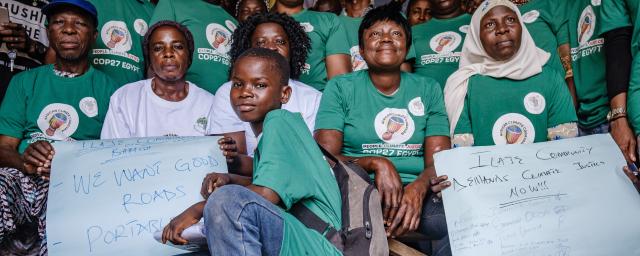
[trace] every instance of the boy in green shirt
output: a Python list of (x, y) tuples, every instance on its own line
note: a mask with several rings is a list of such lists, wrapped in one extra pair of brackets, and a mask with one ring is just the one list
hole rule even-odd
[(161, 20), (170, 20), (175, 21), (184, 25), (190, 30), (194, 37), (195, 51), (191, 66), (188, 71), (186, 76), (187, 80), (191, 82), (213, 94), (215, 94), (218, 88), (224, 83), (228, 81), (229, 57), (228, 52), (230, 48), (231, 35), (237, 26), (237, 21), (221, 7), (213, 3), (216, 1), (208, 0), (163, 0), (158, 3), (155, 9), (149, 25), (152, 25)]
[(334, 14), (311, 11), (303, 9), (303, 0), (278, 0), (273, 8), (273, 11), (286, 14), (298, 21), (310, 38), (312, 47), (301, 76), (300, 81), (317, 89), (323, 92), (326, 82), (335, 76), (346, 73), (351, 72), (351, 66), (349, 45), (347, 35), (343, 26), (339, 19)]
[(341, 229), (341, 195), (331, 169), (307, 128), (300, 115), (278, 109), (287, 102), (291, 91), (287, 84), (289, 73), (287, 61), (277, 52), (262, 48), (250, 48), (236, 60), (230, 77), (233, 84), (230, 97), (235, 111), (242, 121), (249, 122), (259, 141), (255, 155), (252, 179), (235, 175), (214, 173), (208, 175), (203, 182), (202, 193), (208, 200), (196, 204), (172, 220), (163, 233), (163, 242), (186, 243), (179, 235), (188, 226), (197, 223), (204, 213), (205, 231), (211, 255), (341, 255), (340, 251), (329, 242), (325, 235), (307, 227), (289, 212), (294, 205), (302, 204), (335, 229)]

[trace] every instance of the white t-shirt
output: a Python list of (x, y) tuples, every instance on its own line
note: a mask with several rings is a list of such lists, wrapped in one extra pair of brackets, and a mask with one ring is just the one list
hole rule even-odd
[[(241, 121), (233, 109), (230, 100), (231, 82), (227, 82), (218, 89), (215, 95), (215, 100), (214, 107), (216, 110), (216, 117), (211, 124), (211, 132), (214, 134), (219, 134), (243, 131), (245, 132), (245, 136), (248, 155), (253, 156), (254, 151), (257, 146), (257, 141), (249, 123)], [(322, 93), (310, 86), (298, 81), (289, 79), (289, 82), (292, 92), (288, 102), (281, 107), (291, 112), (297, 112), (301, 114), (310, 131), (313, 132), (316, 115), (321, 99)]]
[(108, 111), (102, 128), (101, 139), (161, 136), (202, 136), (210, 134), (211, 121), (213, 115), (214, 95), (198, 87), (194, 83), (188, 82), (188, 94), (186, 98), (178, 102), (164, 100), (154, 93), (151, 86), (152, 79), (147, 79), (125, 85), (117, 90), (111, 97)]

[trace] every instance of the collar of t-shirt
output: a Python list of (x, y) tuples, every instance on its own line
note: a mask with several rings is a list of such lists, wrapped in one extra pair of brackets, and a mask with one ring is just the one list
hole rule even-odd
[(144, 81), (144, 90), (147, 95), (151, 100), (154, 103), (158, 105), (166, 108), (175, 109), (180, 108), (185, 105), (189, 105), (193, 101), (195, 97), (196, 91), (195, 87), (191, 82), (187, 81), (189, 88), (189, 90), (186, 97), (180, 101), (169, 101), (162, 98), (153, 92), (152, 86), (152, 82), (153, 78), (152, 79), (148, 79)]

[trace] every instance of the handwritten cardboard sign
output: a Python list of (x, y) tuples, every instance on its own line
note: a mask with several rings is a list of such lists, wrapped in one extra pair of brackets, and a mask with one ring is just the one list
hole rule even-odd
[(203, 200), (199, 192), (204, 177), (208, 172), (227, 172), (226, 162), (217, 144), (218, 137), (154, 137), (123, 139), (70, 142), (59, 142), (54, 144), (56, 154), (52, 164), (47, 211), (47, 234), (49, 255), (169, 255), (185, 253), (185, 251), (158, 243), (153, 237), (154, 232), (161, 230), (171, 219), (196, 202)]
[(625, 160), (609, 134), (535, 144), (461, 148), (439, 153), (434, 157), (438, 175), (446, 174), (453, 185), (442, 193), (452, 251), (454, 256), (481, 255), (525, 256), (530, 255), (640, 255), (640, 221), (640, 196), (622, 170)]

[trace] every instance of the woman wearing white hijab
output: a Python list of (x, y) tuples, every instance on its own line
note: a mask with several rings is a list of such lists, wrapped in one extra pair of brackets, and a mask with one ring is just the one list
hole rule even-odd
[(566, 87), (563, 76), (553, 69), (543, 67), (549, 58), (549, 53), (537, 48), (532, 38), (523, 23), (521, 15), (517, 7), (507, 0), (487, 0), (481, 4), (472, 18), (470, 30), (466, 37), (462, 52), (459, 69), (448, 78), (444, 93), (446, 109), (450, 122), (450, 130), (453, 146), (493, 145), (531, 143), (577, 136), (577, 119), (570, 94)]

